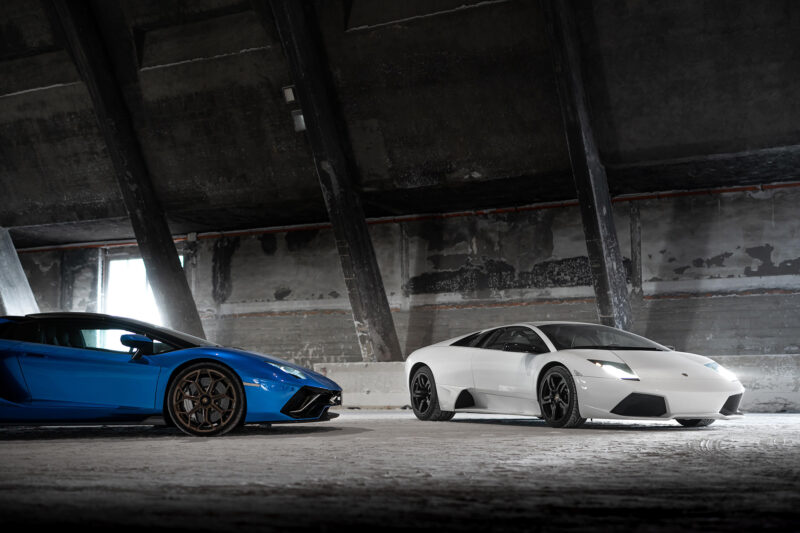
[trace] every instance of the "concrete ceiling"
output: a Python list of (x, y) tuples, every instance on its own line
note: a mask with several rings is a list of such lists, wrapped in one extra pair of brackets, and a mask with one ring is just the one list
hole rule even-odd
[[(392, 3), (361, 0), (316, 2), (321, 36), (368, 216), (520, 205), (575, 197), (540, 3), (536, 1), (417, 0)], [(791, 0), (630, 2), (608, 1), (576, 2), (592, 119), (613, 194), (619, 194), (800, 180), (800, 4)], [(174, 233), (222, 230), (323, 221), (327, 219), (305, 135), (293, 130), (291, 111), (299, 106), (284, 102), (281, 88), (292, 83), (275, 31), (264, 30), (249, 2), (226, 0), (132, 0), (92, 4), (128, 101), (150, 173)], [(17, 247), (128, 237), (132, 234), (88, 94), (43, 3), (5, 0), (0, 7), (0, 226), (11, 227)]]

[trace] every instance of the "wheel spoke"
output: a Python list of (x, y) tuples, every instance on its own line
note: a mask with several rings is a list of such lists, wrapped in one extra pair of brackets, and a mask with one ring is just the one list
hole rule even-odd
[(412, 403), (416, 410), (423, 413), (427, 411), (430, 405), (431, 389), (431, 381), (423, 374), (418, 374), (415, 378), (412, 384)]
[(226, 375), (212, 368), (201, 368), (187, 374), (176, 384), (172, 398), (172, 410), (175, 414), (177, 423), (198, 433), (210, 433), (229, 423), (237, 409), (238, 391), (234, 385)]

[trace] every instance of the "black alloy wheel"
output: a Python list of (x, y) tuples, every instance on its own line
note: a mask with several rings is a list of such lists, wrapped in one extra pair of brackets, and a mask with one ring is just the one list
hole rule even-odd
[(715, 420), (713, 419), (675, 419), (678, 423), (685, 427), (703, 427), (711, 425)]
[(416, 370), (411, 379), (410, 386), (411, 401), (413, 412), (418, 419), (428, 421), (444, 421), (449, 420), (453, 417), (455, 413), (451, 411), (442, 411), (439, 406), (434, 377), (430, 369), (424, 366)]
[(549, 426), (559, 428), (571, 428), (581, 426), (586, 419), (581, 417), (578, 409), (577, 392), (574, 382), (568, 370), (562, 366), (554, 366), (548, 370), (541, 380), (539, 387), (538, 395), (542, 416)]
[(203, 362), (189, 366), (174, 377), (167, 393), (167, 406), (170, 419), (181, 431), (194, 436), (216, 436), (225, 434), (235, 428), (244, 418), (244, 405), (245, 401), (243, 387), (239, 378), (225, 366), (209, 362)]

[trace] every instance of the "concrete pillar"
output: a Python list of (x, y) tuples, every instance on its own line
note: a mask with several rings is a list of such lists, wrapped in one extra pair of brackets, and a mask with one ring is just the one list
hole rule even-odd
[(349, 151), (329, 89), (328, 73), (314, 31), (306, 16), (304, 2), (291, 0), (254, 0), (253, 4), (269, 34), (272, 24), (277, 28), (289, 64), (298, 100), (301, 106), (311, 149), (324, 199), (333, 228), (350, 301), (357, 336), (364, 361), (399, 361), (403, 359), (385, 290), (366, 222), (360, 197), (354, 186), (352, 166), (346, 155)]
[(21, 265), (17, 252), (9, 233), (8, 229), (0, 228), (0, 315), (25, 315), (39, 312), (38, 306), (26, 276)]
[(641, 222), (639, 205), (636, 201), (630, 203), (630, 224), (631, 258), (631, 275), (632, 295), (637, 298), (641, 299), (643, 295), (643, 289), (642, 268), (643, 268), (642, 259)]
[(203, 328), (163, 211), (152, 185), (150, 175), (139, 144), (123, 94), (88, 2), (52, 0), (52, 5), (62, 28), (67, 47), (91, 97), (100, 130), (105, 140), (118, 182), (132, 225), (159, 311), (167, 324), (171, 327), (198, 336), (204, 336)]
[(625, 271), (613, 217), (613, 212), (605, 169), (601, 163), (590, 121), (583, 81), (578, 32), (572, 5), (569, 0), (542, 0), (552, 52), (556, 80), (573, 175), (580, 205), (599, 318), (603, 324), (627, 330), (631, 324), (631, 310), (628, 296)]

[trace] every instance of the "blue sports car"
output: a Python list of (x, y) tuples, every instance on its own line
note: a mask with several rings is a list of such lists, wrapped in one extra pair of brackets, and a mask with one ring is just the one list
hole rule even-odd
[(327, 420), (337, 415), (328, 412), (330, 406), (341, 404), (341, 388), (333, 381), (310, 370), (279, 359), (233, 348), (226, 348), (186, 334), (131, 319), (88, 313), (47, 313), (20, 317), (12, 316), (0, 317), (0, 424), (137, 423), (160, 416), (189, 435), (208, 436), (221, 435), (244, 423), (305, 422)]

